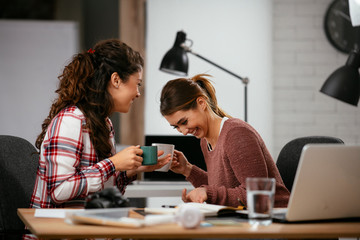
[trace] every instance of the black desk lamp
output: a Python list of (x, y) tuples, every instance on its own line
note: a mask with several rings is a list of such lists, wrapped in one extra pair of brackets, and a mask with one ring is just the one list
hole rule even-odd
[(339, 68), (330, 75), (320, 90), (321, 92), (337, 99), (355, 106), (357, 106), (359, 100), (360, 92), (360, 77), (359, 73), (360, 63), (360, 55), (359, 50), (355, 50), (350, 52), (349, 56), (345, 65)]
[[(174, 45), (165, 55), (161, 62), (160, 69), (165, 72), (174, 74), (182, 76), (187, 76), (188, 68), (188, 57), (186, 53), (188, 52), (215, 66), (237, 78), (241, 80), (244, 85), (244, 119), (247, 123), (247, 84), (249, 83), (249, 79), (245, 77), (243, 78), (211, 61), (192, 51), (191, 49), (192, 41), (186, 38), (186, 33), (180, 30), (177, 34), (176, 39)], [(191, 42), (190, 46), (185, 45), (186, 40)]]

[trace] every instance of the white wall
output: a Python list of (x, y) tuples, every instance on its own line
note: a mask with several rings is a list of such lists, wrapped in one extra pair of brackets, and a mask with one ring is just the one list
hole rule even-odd
[(51, 102), (55, 96), (58, 80), (57, 78), (66, 62), (77, 52), (78, 36), (77, 24), (70, 22), (40, 21), (12, 21), (0, 20), (0, 27), (0, 125), (0, 134), (13, 135), (22, 137), (34, 144), (37, 136), (41, 131), (41, 126), (42, 122), (48, 114)]
[(273, 32), (274, 80), (274, 140), (275, 158), (283, 146), (289, 141), (295, 138), (310, 135), (327, 135), (341, 138), (347, 144), (360, 144), (360, 108), (344, 103), (319, 92), (319, 90), (326, 79), (334, 70), (345, 64), (348, 55), (340, 52), (331, 46), (325, 35), (323, 24), (325, 13), (332, 0), (304, 0), (300, 1), (274, 0)]
[[(248, 88), (248, 122), (256, 128), (262, 136), (271, 151), (272, 141), (272, 36), (272, 1), (265, 0), (147, 0), (146, 62), (145, 111), (145, 134), (170, 135), (178, 134), (176, 130), (172, 129), (159, 112), (159, 99), (162, 86), (168, 81), (178, 77), (159, 71), (159, 67), (163, 56), (173, 45), (177, 31), (183, 30), (189, 39), (193, 40), (193, 51), (211, 60), (243, 77), (249, 77), (250, 81)], [(241, 81), (204, 61), (192, 55), (189, 55), (189, 76), (201, 73), (207, 73), (212, 75), (220, 106), (231, 115), (243, 119), (244, 107), (243, 85)]]

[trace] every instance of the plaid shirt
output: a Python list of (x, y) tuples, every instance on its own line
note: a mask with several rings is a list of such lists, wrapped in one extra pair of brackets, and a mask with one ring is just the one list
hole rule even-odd
[[(85, 203), (85, 198), (90, 194), (102, 190), (106, 181), (112, 181), (111, 185), (117, 186), (123, 194), (127, 185), (137, 177), (128, 178), (125, 172), (115, 171), (115, 167), (110, 159), (99, 160), (90, 139), (89, 131), (86, 127), (86, 122), (84, 114), (75, 106), (71, 106), (64, 109), (53, 119), (48, 128), (41, 146), (41, 151), (34, 190), (32, 195), (30, 207), (35, 208), (53, 208), (76, 207), (84, 207)], [(108, 117), (107, 122), (111, 130), (109, 140), (114, 146), (114, 132), (111, 121)], [(113, 147), (112, 154), (115, 154), (115, 147)]]

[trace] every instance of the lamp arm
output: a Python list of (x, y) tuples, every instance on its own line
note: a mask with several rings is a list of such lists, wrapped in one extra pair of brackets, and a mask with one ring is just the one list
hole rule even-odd
[(247, 121), (247, 107), (248, 103), (247, 98), (248, 98), (247, 93), (247, 84), (249, 83), (249, 79), (246, 77), (244, 77), (244, 78), (228, 70), (206, 58), (198, 54), (193, 52), (190, 47), (186, 46), (185, 44), (181, 44), (181, 46), (185, 51), (190, 53), (211, 64), (217, 67), (235, 77), (241, 80), (244, 85), (244, 119), (246, 123)]
[(202, 56), (197, 53), (193, 52), (190, 48), (186, 48), (185, 46), (182, 46), (186, 51), (194, 55), (211, 64), (217, 67), (233, 76), (241, 80), (243, 84), (247, 85), (249, 83), (249, 79), (246, 77), (242, 77), (230, 71), (208, 59)]

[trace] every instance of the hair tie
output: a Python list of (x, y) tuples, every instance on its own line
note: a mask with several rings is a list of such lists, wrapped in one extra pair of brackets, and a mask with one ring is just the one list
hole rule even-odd
[(95, 52), (95, 49), (94, 51), (91, 47), (87, 52), (92, 54), (93, 53)]

